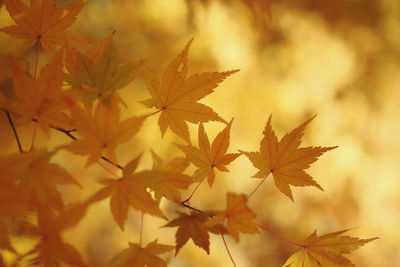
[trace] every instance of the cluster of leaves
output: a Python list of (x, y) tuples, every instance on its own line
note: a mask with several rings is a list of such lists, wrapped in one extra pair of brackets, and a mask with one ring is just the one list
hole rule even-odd
[[(12, 88), (0, 96), (0, 105), (8, 119), (19, 148), (18, 152), (4, 156), (0, 160), (0, 247), (16, 254), (16, 265), (27, 257), (33, 255), (32, 264), (40, 263), (46, 266), (58, 266), (60, 262), (75, 266), (86, 266), (79, 253), (73, 246), (64, 242), (61, 235), (64, 230), (75, 226), (84, 216), (88, 208), (103, 199), (109, 199), (111, 215), (123, 231), (129, 208), (166, 220), (165, 227), (178, 227), (175, 246), (158, 244), (156, 240), (144, 246), (140, 243), (129, 243), (129, 247), (118, 254), (110, 261), (109, 266), (166, 266), (167, 262), (157, 255), (175, 249), (176, 256), (189, 239), (209, 254), (209, 233), (220, 235), (225, 243), (224, 235), (229, 235), (238, 243), (240, 233), (255, 234), (265, 227), (256, 223), (256, 213), (249, 208), (248, 201), (257, 188), (250, 194), (228, 193), (226, 210), (219, 211), (203, 211), (191, 206), (188, 202), (200, 184), (206, 179), (211, 188), (219, 171), (228, 172), (227, 166), (239, 156), (245, 155), (259, 171), (254, 177), (262, 178), (261, 185), (271, 173), (277, 189), (294, 201), (290, 186), (312, 186), (323, 189), (305, 170), (325, 152), (336, 147), (300, 147), (301, 137), (310, 119), (286, 135), (279, 142), (272, 128), (270, 117), (265, 128), (259, 152), (228, 153), (232, 120), (228, 123), (211, 108), (197, 101), (210, 94), (224, 79), (238, 71), (208, 72), (188, 76), (188, 54), (192, 39), (188, 42), (182, 51), (169, 63), (160, 79), (141, 61), (123, 64), (119, 62), (112, 34), (81, 52), (73, 47), (76, 42), (85, 43), (89, 46), (88, 42), (67, 30), (73, 24), (85, 1), (77, 1), (57, 7), (55, 0), (30, 0), (29, 7), (19, 0), (4, 0), (4, 4), (17, 25), (0, 28), (2, 32), (25, 41), (26, 46), (36, 46), (36, 66), (33, 74), (22, 69), (14, 55), (10, 56)], [(154, 163), (151, 170), (136, 171), (141, 157), (136, 157), (124, 166), (117, 163), (116, 147), (128, 141), (139, 131), (144, 120), (159, 114), (158, 124), (162, 135), (169, 129), (186, 143), (177, 147), (186, 155), (165, 163), (155, 152), (151, 151)], [(89, 198), (66, 206), (58, 185), (70, 184), (82, 187), (78, 181), (60, 165), (51, 162), (52, 157), (60, 149), (87, 157), (87, 166), (105, 161), (122, 171), (122, 177), (101, 180), (103, 187)], [(317, 237), (315, 232), (307, 238), (303, 244), (296, 244), (302, 249), (287, 260), (286, 266), (353, 266), (344, 255), (374, 239), (361, 239), (344, 236), (345, 230)], [(117, 92), (133, 80), (140, 70), (144, 74), (150, 98), (141, 102), (156, 111), (145, 115), (138, 115), (120, 121), (120, 107), (126, 104)], [(12, 222), (18, 224), (23, 235), (37, 237), (39, 241), (33, 249), (22, 255), (15, 251), (10, 240), (9, 226)], [(35, 137), (37, 128), (49, 136), (50, 131), (57, 131), (71, 138), (71, 143), (62, 144), (55, 150), (35, 149)], [(18, 136), (15, 119), (19, 124), (35, 123), (30, 149), (24, 150)], [(211, 121), (217, 121), (226, 125), (211, 143), (202, 124)], [(159, 206), (163, 197), (176, 204), (178, 217), (170, 220)], [(41, 48), (52, 55), (52, 60), (37, 73), (37, 64)], [(192, 145), (187, 122), (198, 125), (198, 146)], [(187, 200), (182, 200), (181, 190), (186, 190), (192, 183), (199, 183)], [(197, 168), (192, 175), (184, 173), (190, 163)], [(36, 221), (29, 221), (27, 215), (34, 215)]]

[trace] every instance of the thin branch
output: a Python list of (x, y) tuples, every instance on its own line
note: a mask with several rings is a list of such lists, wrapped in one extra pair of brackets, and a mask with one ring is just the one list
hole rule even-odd
[(223, 234), (221, 234), (222, 239), (226, 249), (231, 260), (231, 261), (235, 267), (237, 266), (235, 263), (233, 258), (228, 247), (225, 239)]
[(15, 138), (18, 146), (19, 152), (22, 153), (24, 152), (22, 148), (20, 140), (14, 124), (13, 122), (10, 114), (7, 110), (3, 109), (3, 110), (5, 113), (8, 119), (8, 121), (11, 127)]
[[(70, 138), (70, 139), (74, 140), (78, 140), (79, 139), (72, 134), (72, 133), (78, 131), (75, 129), (69, 129), (71, 130), (65, 129), (51, 125), (50, 124), (50, 128), (51, 128), (64, 134)], [(101, 159), (122, 170), (123, 168), (124, 167), (120, 165), (111, 161), (111, 160), (104, 156), (101, 156)], [(39, 121), (36, 119), (32, 119), (32, 121), (37, 122)]]
[(76, 129), (73, 129), (69, 130), (57, 127), (50, 125), (50, 127), (58, 131), (63, 133), (69, 137), (70, 138), (74, 140), (77, 140), (77, 138), (73, 135), (70, 133), (75, 132), (76, 132)]
[(202, 211), (187, 204), (183, 201), (182, 200), (181, 205), (191, 210), (198, 212), (202, 212)]
[(120, 169), (123, 170), (124, 167), (118, 164), (111, 161), (111, 160), (104, 156), (101, 156), (101, 159)]
[(286, 238), (274, 232), (265, 226), (258, 224), (256, 224), (266, 232), (271, 235), (280, 240), (296, 246), (302, 247), (306, 247), (304, 245), (293, 241)]
[(268, 177), (270, 175), (267, 175), (267, 176), (263, 178), (263, 179), (256, 187), (247, 197), (247, 200), (251, 199), (250, 198), (258, 189), (264, 182)]

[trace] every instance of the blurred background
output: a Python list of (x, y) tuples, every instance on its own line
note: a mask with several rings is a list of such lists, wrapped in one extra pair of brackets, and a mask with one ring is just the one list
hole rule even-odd
[[(189, 56), (189, 73), (242, 69), (221, 84), (211, 95), (200, 101), (210, 106), (226, 120), (235, 118), (232, 126), (230, 152), (238, 150), (257, 151), (268, 116), (273, 113), (272, 125), (280, 137), (314, 115), (318, 115), (307, 128), (302, 145), (340, 146), (321, 157), (308, 171), (323, 188), (324, 192), (311, 188), (293, 188), (295, 203), (279, 192), (270, 179), (256, 192), (249, 205), (257, 215), (259, 223), (288, 238), (300, 242), (315, 230), (320, 234), (351, 228), (350, 235), (365, 238), (379, 236), (379, 240), (373, 242), (348, 256), (358, 266), (366, 267), (383, 266), (400, 266), (400, 163), (400, 2), (394, 0), (175, 0), (89, 0), (71, 30), (94, 43), (101, 40), (111, 31), (115, 31), (115, 41), (122, 63), (146, 58), (146, 65), (160, 75), (167, 65), (181, 50), (189, 39), (195, 37)], [(85, 219), (75, 228), (65, 232), (65, 240), (77, 247), (90, 266), (102, 266), (119, 251), (127, 247), (127, 241), (137, 242), (139, 237), (140, 213), (130, 210), (125, 232), (121, 232), (113, 220), (107, 200), (91, 206)], [(230, 173), (218, 173), (212, 189), (203, 183), (191, 201), (192, 205), (201, 209), (225, 209), (226, 193), (231, 191), (248, 194), (261, 181), (250, 177), (257, 171), (243, 155), (229, 166)], [(238, 267), (281, 266), (297, 248), (282, 242), (264, 232), (257, 235), (241, 235), (240, 244), (228, 237), (228, 245)], [(150, 148), (167, 160), (183, 154), (172, 144), (181, 141), (169, 131), (162, 140), (157, 124), (157, 117), (151, 117), (133, 140), (119, 147), (117, 151), (119, 163), (123, 165), (139, 154), (145, 152), (138, 169), (152, 168)], [(89, 196), (99, 188), (97, 181), (109, 175), (98, 164), (84, 169), (86, 159), (61, 151), (54, 159), (73, 174), (84, 186), (85, 190), (63, 187), (66, 202), (72, 202)], [(220, 236), (211, 236), (210, 256), (189, 241), (175, 259), (172, 253), (163, 255), (171, 266), (232, 266)], [(140, 74), (137, 79), (119, 92), (129, 107), (123, 111), (123, 117), (150, 112), (138, 102), (149, 97), (143, 78)], [(165, 221), (144, 216), (144, 244), (157, 238), (163, 244), (174, 244), (175, 228), (160, 228)], [(25, 49), (22, 42), (0, 34), (1, 54), (16, 53), (26, 58), (28, 68), (33, 68), (34, 48)], [(5, 116), (0, 116), (1, 154), (15, 151), (16, 147)], [(23, 144), (29, 145), (33, 125), (18, 125)], [(33, 242), (17, 236), (12, 241), (18, 251), (27, 251)], [(224, 125), (214, 122), (204, 125), (212, 140)], [(0, 26), (10, 25), (12, 21), (3, 5), (0, 11)], [(164, 199), (162, 205), (171, 219), (175, 216), (177, 207)], [(54, 147), (69, 140), (55, 132), (51, 137), (51, 143)], [(7, 66), (2, 66), (1, 85), (7, 84)], [(197, 127), (190, 124), (192, 141), (197, 145)], [(38, 144), (47, 145), (46, 137), (40, 133)], [(42, 52), (40, 64), (44, 65), (49, 56)], [(182, 194), (187, 197), (195, 186)], [(192, 166), (186, 173), (194, 172)], [(60, 4), (72, 1), (56, 1)]]

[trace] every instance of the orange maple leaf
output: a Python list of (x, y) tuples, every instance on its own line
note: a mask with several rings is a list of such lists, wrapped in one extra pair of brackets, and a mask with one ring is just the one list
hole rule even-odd
[(250, 210), (247, 204), (247, 199), (246, 195), (242, 194), (228, 193), (227, 198), (227, 206), (226, 211), (222, 212), (218, 212), (215, 217), (211, 219), (207, 224), (212, 225), (219, 223), (224, 223), (225, 219), (227, 221), (227, 225), (226, 230), (238, 243), (239, 239), (239, 232), (245, 233), (252, 234), (258, 233), (258, 227), (254, 220), (256, 218), (256, 214)]
[(255, 167), (260, 170), (252, 177), (262, 178), (266, 178), (269, 174), (273, 175), (274, 181), (279, 190), (287, 196), (293, 201), (292, 192), (290, 186), (314, 186), (323, 191), (322, 187), (308, 174), (303, 170), (310, 167), (310, 165), (317, 160), (319, 156), (325, 152), (338, 147), (309, 147), (299, 148), (305, 127), (314, 117), (308, 120), (292, 131), (284, 136), (279, 142), (271, 126), (271, 115), (264, 130), (264, 137), (260, 144), (260, 152), (242, 152), (248, 157)]
[(70, 127), (67, 115), (63, 113), (68, 107), (64, 100), (64, 94), (61, 88), (64, 74), (62, 61), (64, 52), (60, 51), (53, 56), (53, 60), (42, 69), (37, 79), (35, 79), (26, 72), (21, 69), (13, 58), (12, 61), (14, 82), (13, 91), (15, 96), (12, 98), (0, 97), (0, 106), (10, 112), (20, 115), (19, 119), (20, 123), (29, 122), (33, 120), (37, 122), (39, 127), (48, 135), (51, 126), (66, 128)]
[(36, 43), (51, 52), (55, 52), (57, 46), (65, 45), (65, 42), (87, 42), (67, 30), (75, 21), (83, 6), (85, 1), (78, 1), (56, 7), (56, 0), (30, 0), (30, 5), (29, 7), (19, 0), (3, 0), (10, 15), (17, 25), (0, 28), (1, 31), (14, 37), (25, 39), (25, 45), (30, 46)]
[(232, 120), (216, 137), (211, 146), (207, 135), (202, 124), (200, 124), (198, 132), (198, 138), (199, 148), (195, 147), (191, 145), (187, 146), (178, 145), (179, 148), (185, 153), (187, 158), (198, 168), (195, 172), (193, 176), (196, 180), (202, 180), (207, 178), (210, 187), (212, 186), (215, 178), (215, 168), (221, 171), (228, 172), (229, 170), (225, 167), (242, 154), (240, 153), (226, 153), (229, 146), (230, 132)]
[(110, 105), (99, 103), (98, 102), (93, 117), (90, 111), (87, 111), (70, 100), (68, 100), (70, 106), (71, 118), (71, 124), (73, 124), (81, 138), (63, 147), (72, 152), (81, 155), (89, 155), (86, 166), (91, 165), (101, 158), (104, 151), (106, 157), (115, 164), (116, 160), (115, 150), (118, 144), (126, 142), (130, 140), (130, 138), (138, 132), (146, 116), (136, 117), (132, 117), (120, 122), (119, 118), (120, 112), (117, 101), (112, 97)]
[(146, 245), (146, 247), (141, 247), (141, 245), (134, 243), (129, 243), (129, 247), (116, 255), (107, 266), (111, 267), (166, 267), (167, 263), (161, 258), (156, 255), (171, 251), (175, 246), (166, 245), (157, 243), (157, 240), (156, 240)]
[(226, 122), (222, 118), (209, 107), (203, 104), (196, 102), (212, 92), (214, 88), (228, 76), (238, 71), (236, 70), (225, 72), (209, 72), (193, 75), (186, 79), (188, 68), (188, 51), (192, 41), (191, 39), (186, 45), (182, 52), (172, 61), (169, 64), (164, 72), (160, 82), (153, 72), (148, 69), (144, 70), (147, 85), (151, 98), (141, 102), (148, 107), (156, 107), (161, 114), (158, 123), (163, 136), (169, 127), (173, 132), (190, 144), (189, 130), (186, 122), (197, 123), (201, 122), (216, 121)]
[(182, 158), (175, 158), (168, 162), (164, 164), (161, 158), (152, 150), (153, 166), (152, 170), (148, 171), (143, 171), (139, 173), (133, 174), (136, 179), (142, 181), (143, 184), (151, 189), (154, 193), (155, 198), (159, 203), (162, 196), (167, 198), (176, 203), (180, 203), (181, 199), (181, 194), (179, 189), (187, 189), (192, 183), (197, 182), (193, 178), (189, 176), (182, 173), (185, 170), (189, 163), (186, 159)]
[(190, 214), (179, 212), (178, 211), (179, 217), (167, 223), (164, 227), (178, 227), (175, 237), (176, 237), (176, 248), (175, 257), (179, 251), (187, 242), (189, 238), (193, 240), (194, 244), (203, 249), (209, 254), (210, 253), (209, 246), (210, 245), (209, 238), (209, 232), (217, 234), (226, 233), (225, 229), (220, 227), (214, 223), (210, 223), (211, 218), (216, 214), (213, 212), (193, 212)]
[(118, 60), (118, 55), (113, 40), (113, 34), (110, 35), (87, 51), (85, 55), (71, 49), (67, 49), (67, 69), (70, 73), (66, 79), (80, 96), (84, 103), (90, 103), (97, 99), (101, 101), (105, 101), (118, 90), (123, 88), (133, 80), (137, 71), (143, 62), (142, 60), (132, 63), (120, 64)]
[(139, 156), (124, 167), (122, 177), (116, 180), (112, 179), (103, 180), (102, 183), (106, 186), (101, 189), (92, 197), (90, 201), (99, 201), (110, 196), (110, 208), (114, 218), (122, 230), (124, 230), (124, 225), (128, 214), (128, 210), (130, 206), (135, 209), (148, 214), (166, 219), (168, 219), (160, 209), (158, 204), (146, 190), (146, 186), (141, 179), (137, 178), (141, 176), (141, 173), (133, 173), (136, 169)]
[(74, 266), (85, 267), (87, 266), (83, 261), (78, 251), (72, 246), (64, 242), (61, 236), (63, 231), (74, 226), (79, 223), (86, 213), (89, 202), (85, 202), (71, 205), (66, 209), (57, 215), (49, 209), (45, 208), (39, 210), (37, 219), (38, 225), (32, 225), (28, 224), (24, 226), (26, 234), (40, 237), (40, 239), (36, 246), (30, 251), (23, 255), (23, 257), (33, 254), (37, 254), (37, 256), (30, 261), (37, 263), (41, 263), (45, 266), (58, 266), (62, 262)]
[[(12, 182), (17, 185), (15, 189), (18, 194), (13, 197), (9, 197), (20, 203), (20, 204), (24, 203), (28, 206), (20, 206), (20, 208), (32, 208), (51, 207), (62, 211), (64, 204), (60, 192), (57, 187), (58, 184), (73, 184), (81, 187), (81, 185), (63, 168), (56, 164), (49, 162), (55, 153), (44, 150), (9, 155), (5, 162), (7, 162), (7, 170), (4, 171), (0, 177)], [(11, 213), (18, 213), (16, 210)], [(0, 171), (3, 169), (0, 165)], [(5, 212), (7, 210), (5, 206), (4, 208)], [(3, 185), (3, 180), (0, 184)]]
[(349, 230), (344, 230), (327, 234), (318, 237), (315, 230), (310, 236), (305, 239), (303, 249), (294, 254), (287, 260), (283, 266), (294, 267), (300, 266), (307, 267), (316, 267), (320, 266), (329, 267), (351, 267), (355, 266), (352, 262), (341, 254), (348, 254), (367, 243), (378, 238), (362, 239), (341, 235)]

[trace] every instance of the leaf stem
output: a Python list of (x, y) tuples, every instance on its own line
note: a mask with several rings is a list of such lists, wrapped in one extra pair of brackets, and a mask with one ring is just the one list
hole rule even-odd
[(271, 235), (280, 240), (296, 246), (303, 247), (304, 249), (305, 245), (298, 243), (294, 241), (288, 239), (274, 232), (267, 227), (259, 224), (256, 224), (266, 232)]
[(36, 46), (36, 53), (35, 66), (33, 79), (36, 80), (37, 73), (38, 63), (39, 58), (40, 44), (40, 37), (37, 41)]
[(263, 178), (263, 179), (255, 188), (247, 197), (247, 200), (251, 199), (250, 198), (258, 189), (264, 182), (268, 177), (270, 175), (267, 175), (267, 176)]
[(187, 199), (182, 202), (182, 203), (186, 203), (192, 198), (194, 194), (205, 179), (204, 179), (200, 181), (190, 195)]
[(231, 260), (231, 261), (235, 267), (237, 266), (235, 263), (233, 258), (228, 247), (225, 239), (223, 234), (221, 234), (222, 239), (226, 249)]
[(140, 230), (140, 234), (139, 245), (141, 248), (142, 242), (143, 230), (144, 218), (144, 214), (142, 211), (141, 215)]
[(157, 111), (144, 115), (145, 117), (149, 117), (158, 113), (162, 111), (164, 109), (158, 109)]
[(103, 169), (104, 169), (111, 174), (116, 177), (118, 177), (118, 175), (116, 174), (110, 169), (106, 166), (102, 164), (98, 159), (97, 162)]
[(33, 131), (31, 145), (29, 151), (32, 151), (34, 148), (36, 137), (37, 133), (38, 123), (35, 123)]
[(24, 152), (22, 148), (20, 140), (14, 124), (13, 122), (10, 114), (7, 110), (3, 109), (3, 110), (5, 113), (7, 117), (9, 123), (11, 127), (15, 138), (18, 146), (19, 152), (22, 153)]

